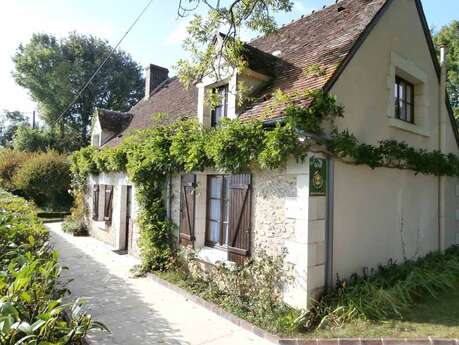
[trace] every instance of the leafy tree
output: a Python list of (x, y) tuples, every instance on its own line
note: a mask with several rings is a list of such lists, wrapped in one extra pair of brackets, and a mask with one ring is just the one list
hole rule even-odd
[(13, 138), (19, 126), (23, 126), (27, 125), (27, 117), (19, 111), (10, 111), (4, 110), (0, 117), (0, 146), (5, 147), (10, 147), (12, 143)]
[[(219, 77), (223, 71), (220, 65), (221, 60), (225, 62), (233, 67), (243, 68), (246, 64), (243, 57), (244, 45), (240, 38), (241, 31), (250, 30), (266, 34), (272, 32), (277, 28), (273, 14), (282, 11), (287, 12), (292, 10), (293, 0), (234, 0), (230, 1), (210, 0), (179, 0), (178, 14), (182, 17), (194, 15), (188, 28), (188, 37), (184, 43), (184, 48), (189, 54), (190, 58), (186, 60), (180, 60), (176, 66), (181, 80), (187, 85), (210, 74)], [(202, 8), (207, 11), (206, 15), (196, 14)], [(220, 31), (224, 33), (220, 35), (215, 34)]]
[(20, 45), (13, 59), (15, 66), (13, 74), (17, 83), (29, 90), (32, 97), (38, 104), (48, 126), (52, 128), (58, 128), (62, 136), (64, 131), (78, 132), (82, 141), (86, 142), (94, 111), (96, 107), (116, 109), (122, 111), (127, 110), (142, 98), (144, 85), (141, 67), (126, 53), (120, 50), (116, 51), (87, 88), (64, 116), (57, 127), (60, 114), (65, 111), (68, 106), (93, 74), (112, 49), (107, 41), (91, 36), (87, 36), (72, 32), (68, 37), (60, 40), (50, 34), (34, 34), (31, 40), (25, 45)]
[(44, 152), (52, 146), (51, 137), (50, 133), (40, 129), (36, 129), (26, 126), (20, 126), (15, 133), (13, 140), (13, 145), (12, 145), (15, 150), (27, 152)]
[(434, 40), (438, 50), (443, 45), (447, 46), (449, 51), (448, 54), (448, 62), (449, 66), (448, 75), (448, 90), (451, 102), (455, 112), (456, 119), (459, 119), (459, 21), (454, 21), (450, 24), (443, 27), (439, 32), (434, 35)]

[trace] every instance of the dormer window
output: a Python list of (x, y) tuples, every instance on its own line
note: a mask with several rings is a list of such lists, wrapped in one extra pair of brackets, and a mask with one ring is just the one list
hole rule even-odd
[(228, 84), (222, 86), (214, 88), (213, 92), (216, 97), (215, 98), (216, 103), (213, 106), (211, 113), (211, 126), (214, 127), (220, 122), (222, 118), (227, 117), (228, 113)]
[(397, 76), (396, 78), (394, 89), (395, 103), (395, 118), (407, 122), (414, 124), (414, 111), (415, 107), (414, 100), (414, 85), (411, 83)]

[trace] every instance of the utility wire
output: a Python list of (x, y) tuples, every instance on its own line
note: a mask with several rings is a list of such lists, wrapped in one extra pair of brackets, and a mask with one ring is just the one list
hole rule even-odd
[(55, 124), (59, 122), (75, 103), (81, 96), (82, 94), (91, 83), (96, 76), (106, 64), (113, 54), (119, 47), (128, 34), (129, 34), (154, 1), (155, 0), (149, 0), (145, 7), (143, 9), (119, 41), (116, 46), (113, 47), (107, 56), (84, 86), (80, 90), (72, 101), (66, 108), (58, 117), (54, 122)]

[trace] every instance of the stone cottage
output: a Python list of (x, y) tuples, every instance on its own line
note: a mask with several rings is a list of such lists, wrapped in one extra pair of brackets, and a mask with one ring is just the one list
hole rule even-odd
[[(154, 113), (166, 113), (168, 117), (160, 121), (172, 122), (178, 119), (196, 117), (205, 126), (215, 126), (221, 118), (262, 119), (268, 126), (282, 119), (282, 111), (266, 113), (273, 101), (271, 95), (277, 88), (287, 93), (309, 89), (321, 89), (335, 96), (346, 112), (335, 123), (339, 129), (348, 129), (363, 142), (373, 144), (385, 139), (403, 141), (416, 148), (458, 154), (458, 131), (445, 91), (446, 69), (438, 61), (420, 0), (343, 0), (279, 29), (276, 33), (248, 42), (249, 68), (242, 72), (234, 71), (220, 80), (206, 79), (187, 91), (165, 68), (152, 65), (146, 69), (146, 97), (127, 113), (100, 110), (92, 135), (94, 146), (115, 147), (132, 131), (154, 125)], [(281, 169), (273, 171), (251, 171), (244, 174), (222, 174), (216, 170), (171, 177), (168, 186), (167, 212), (179, 229), (177, 236), (181, 245), (193, 246), (202, 260), (211, 264), (220, 261), (238, 261), (262, 248), (273, 254), (287, 250), (286, 261), (293, 270), (295, 279), (285, 291), (285, 300), (295, 307), (305, 307), (311, 298), (333, 284), (337, 276), (343, 277), (386, 262), (390, 258), (400, 261), (459, 244), (459, 184), (456, 178), (416, 175), (412, 171), (382, 168), (373, 170), (366, 166), (356, 166), (325, 153), (311, 151), (307, 160), (300, 164), (293, 160)], [(89, 179), (87, 200), (91, 207), (90, 233), (117, 249), (137, 254), (137, 239), (135, 187), (124, 174), (102, 174)], [(249, 84), (256, 99), (249, 108), (238, 108), (237, 88), (241, 80)], [(211, 110), (204, 100), (207, 89), (222, 95), (220, 104)], [(317, 66), (322, 73), (304, 73), (312, 66)]]

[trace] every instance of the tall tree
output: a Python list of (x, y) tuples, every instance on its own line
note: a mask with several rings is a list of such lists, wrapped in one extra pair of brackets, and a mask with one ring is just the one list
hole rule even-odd
[(0, 147), (10, 147), (12, 144), (14, 136), (17, 130), (20, 126), (24, 126), (28, 124), (27, 117), (22, 113), (18, 111), (12, 111), (4, 110), (0, 115)]
[(459, 21), (453, 21), (452, 23), (446, 26), (442, 27), (442, 29), (434, 35), (434, 41), (438, 49), (445, 44), (448, 48), (448, 84), (447, 86), (451, 102), (455, 112), (456, 119), (459, 119)]
[[(248, 30), (260, 33), (267, 34), (276, 30), (276, 24), (273, 14), (277, 12), (290, 12), (293, 6), (293, 0), (179, 0), (178, 15), (182, 17), (193, 16), (188, 27), (188, 36), (184, 43), (184, 48), (189, 54), (189, 59), (182, 59), (176, 65), (181, 81), (188, 85), (210, 74), (219, 77), (223, 71), (221, 61), (232, 67), (244, 68), (246, 61), (244, 61), (244, 46), (240, 37), (241, 31)], [(206, 15), (200, 15), (202, 10), (206, 11)], [(217, 36), (219, 32), (223, 33)]]
[(78, 131), (83, 142), (88, 142), (88, 132), (92, 119), (92, 115), (97, 107), (126, 111), (141, 99), (144, 93), (144, 85), (141, 66), (134, 61), (126, 52), (119, 50), (114, 53), (106, 64), (62, 119), (58, 118), (93, 74), (101, 63), (108, 55), (112, 48), (107, 41), (91, 36), (87, 36), (72, 32), (68, 37), (60, 40), (50, 34), (34, 34), (31, 40), (25, 45), (20, 45), (13, 59), (15, 66), (13, 74), (17, 83), (29, 90), (32, 97), (38, 104), (45, 121), (52, 128), (59, 128), (63, 131)]

